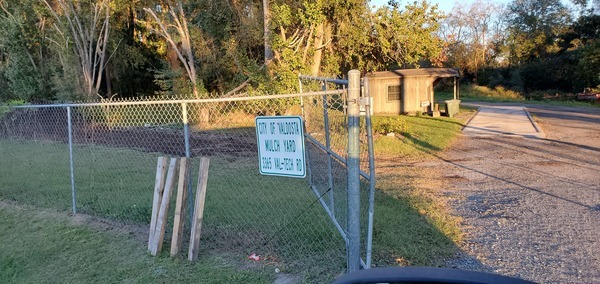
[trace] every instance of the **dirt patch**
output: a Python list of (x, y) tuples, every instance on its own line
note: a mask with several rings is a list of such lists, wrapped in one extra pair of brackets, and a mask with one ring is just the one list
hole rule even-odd
[[(178, 156), (185, 156), (185, 139), (182, 127), (176, 128), (153, 126), (112, 127), (87, 120), (80, 114), (76, 114), (73, 120), (73, 142), (77, 144), (90, 145), (100, 145), (114, 147), (135, 149), (146, 152), (156, 152)], [(68, 143), (68, 128), (67, 113), (65, 108), (41, 108), (39, 109), (16, 109), (0, 118), (0, 137), (7, 138), (30, 140), (47, 140)], [(256, 155), (256, 140), (253, 126), (244, 128), (216, 129), (202, 131), (200, 130), (190, 132), (189, 142), (192, 156), (252, 157)]]
[(15, 211), (22, 211), (35, 212), (38, 216), (60, 220), (67, 220), (71, 225), (88, 227), (97, 231), (107, 232), (108, 231), (123, 235), (128, 235), (133, 239), (141, 243), (146, 243), (148, 239), (149, 227), (146, 225), (140, 224), (119, 222), (111, 220), (99, 218), (94, 216), (78, 213), (74, 215), (49, 209), (42, 209), (31, 206), (19, 204), (12, 202), (0, 200), (0, 208), (6, 208)]
[(543, 166), (563, 166), (564, 164), (564, 163), (557, 161), (534, 161), (531, 163), (536, 165)]
[(273, 284), (292, 284), (301, 283), (302, 281), (302, 277), (298, 275), (283, 273), (276, 273), (276, 278)]
[(71, 224), (76, 225), (82, 225), (93, 228), (99, 231), (106, 231), (115, 232), (128, 235), (140, 243), (144, 243), (148, 241), (149, 225), (119, 222), (111, 220), (99, 218), (94, 216), (79, 213), (74, 215), (71, 219)]
[(443, 177), (444, 180), (452, 182), (465, 182), (470, 180), (462, 176), (458, 175), (447, 175)]

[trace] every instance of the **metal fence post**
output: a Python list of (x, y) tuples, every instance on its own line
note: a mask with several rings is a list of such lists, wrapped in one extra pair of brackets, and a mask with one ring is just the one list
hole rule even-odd
[(71, 107), (67, 106), (68, 129), (68, 142), (69, 148), (70, 170), (70, 177), (72, 196), (72, 210), (73, 214), (76, 214), (76, 193), (74, 175), (74, 167), (73, 150), (73, 146), (72, 123), (72, 118)]
[[(334, 197), (333, 184), (332, 161), (331, 153), (327, 153), (328, 158), (327, 162), (328, 176), (328, 180), (329, 194), (328, 192), (329, 200), (329, 208), (335, 217), (335, 208)], [(326, 143), (326, 148), (331, 151), (331, 142), (329, 125), (328, 108), (328, 99), (325, 94), (323, 97), (323, 108), (324, 124)], [(322, 91), (327, 91), (327, 82), (323, 81)]]
[[(184, 137), (185, 153), (186, 159), (191, 157), (189, 137), (189, 123), (188, 118), (187, 103), (181, 103), (182, 111), (182, 118), (184, 133)], [(193, 182), (187, 182), (188, 199), (188, 212), (190, 225), (190, 229), (193, 223), (193, 216), (194, 212), (193, 211), (194, 197), (192, 193), (193, 187)], [(193, 171), (188, 171), (187, 181), (191, 181), (191, 172)]]
[(349, 79), (348, 94), (348, 155), (347, 159), (348, 173), (347, 179), (348, 211), (348, 264), (347, 271), (348, 273), (360, 270), (360, 156), (360, 144), (359, 146), (360, 122), (359, 118), (360, 112), (359, 106), (360, 88), (360, 72), (357, 70), (351, 70), (348, 74)]
[(371, 115), (371, 95), (370, 97), (368, 78), (364, 78), (364, 84), (365, 96), (368, 100), (369, 104), (365, 106), (366, 118), (367, 138), (368, 144), (369, 166), (369, 196), (368, 219), (367, 244), (366, 261), (366, 267), (367, 269), (371, 267), (372, 255), (373, 223), (374, 221), (374, 215), (375, 181), (376, 183), (375, 173), (373, 140)]
[[(302, 97), (300, 97), (301, 113), (304, 120), (306, 120), (304, 106), (304, 98)], [(299, 86), (299, 92), (302, 93), (303, 93), (303, 85), (299, 74), (298, 80)]]

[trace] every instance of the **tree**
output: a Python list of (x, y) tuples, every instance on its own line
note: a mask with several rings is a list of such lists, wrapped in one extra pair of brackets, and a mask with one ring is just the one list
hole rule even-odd
[(324, 1), (318, 1), (311, 3), (308, 1), (290, 5), (286, 3), (273, 5), (273, 12), (272, 27), (275, 31), (273, 33), (272, 42), (275, 64), (274, 69), (280, 73), (284, 70), (288, 70), (293, 73), (308, 70), (311, 74), (315, 76), (319, 74), (323, 50), (330, 42), (330, 34), (326, 35), (325, 30), (329, 30), (329, 24), (324, 14)]
[(558, 44), (559, 35), (565, 32), (571, 20), (571, 15), (569, 10), (562, 4), (560, 0), (515, 0), (507, 6), (505, 18), (508, 28), (507, 49), (510, 62), (517, 65), (523, 63), (529, 62), (533, 60), (555, 52), (559, 49)]
[(376, 50), (374, 50), (377, 44), (374, 37), (374, 24), (376, 19), (368, 6), (368, 2), (359, 0), (340, 0), (327, 2), (326, 17), (331, 24), (331, 28), (325, 30), (331, 38), (331, 43), (327, 48), (322, 61), (326, 63), (323, 69), (330, 74), (344, 74), (353, 69), (358, 69), (364, 72), (376, 69), (381, 64), (377, 60)]
[(400, 67), (409, 66), (418, 67), (423, 60), (435, 61), (441, 53), (443, 43), (437, 35), (440, 26), (439, 21), (444, 17), (442, 12), (437, 9), (437, 5), (432, 6), (425, 1), (422, 1), (407, 5), (404, 10), (400, 10), (396, 4), (393, 8), (386, 7), (382, 7), (375, 12), (374, 21), (374, 40), (378, 44), (374, 46), (376, 56), (373, 58), (380, 58), (380, 66), (388, 66), (394, 64)]
[[(181, 2), (178, 2), (175, 7), (167, 0), (168, 6), (164, 7), (171, 19), (164, 17), (159, 17), (152, 9), (144, 8), (144, 11), (152, 17), (157, 27), (150, 26), (154, 31), (165, 39), (175, 53), (185, 69), (192, 86), (192, 90), (194, 97), (199, 98), (199, 86), (196, 68), (196, 64), (194, 54), (192, 48), (192, 43), (190, 31), (188, 27), (188, 21)], [(162, 7), (159, 9), (162, 11)]]
[(52, 97), (53, 93), (50, 87), (48, 78), (52, 67), (49, 61), (50, 57), (47, 50), (46, 27), (49, 26), (49, 21), (35, 1), (28, 0), (10, 4), (0, 0), (0, 37), (0, 53), (5, 55), (0, 57), (5, 60), (0, 60), (0, 71), (8, 82), (8, 89), (3, 92), (6, 97), (7, 90), (16, 98), (30, 100), (35, 98), (40, 99), (46, 99)]
[[(42, 0), (46, 5), (58, 24), (54, 26), (56, 31), (57, 38), (55, 40), (58, 48), (68, 48), (70, 44), (80, 70), (80, 79), (84, 87), (84, 96), (88, 98), (92, 98), (98, 95), (101, 85), (106, 65), (108, 50), (108, 44), (110, 28), (110, 8), (108, 0), (93, 1), (86, 3), (73, 2), (65, 0), (56, 0), (52, 5), (46, 0)], [(64, 66), (64, 68), (70, 68), (70, 66)], [(68, 63), (63, 61), (65, 65)]]
[(304, 69), (314, 76), (322, 73), (331, 74), (344, 73), (351, 69), (358, 68), (364, 72), (401, 66), (417, 66), (424, 61), (436, 61), (441, 53), (442, 42), (436, 34), (439, 27), (438, 21), (444, 16), (436, 7), (424, 1), (416, 2), (401, 8), (395, 1), (393, 7), (383, 7), (374, 12), (369, 9), (367, 1), (357, 0), (339, 0), (337, 1), (322, 1), (274, 5), (273, 11), (275, 59), (279, 66), (286, 65), (297, 71)]
[(496, 48), (503, 40), (500, 17), (502, 7), (490, 2), (485, 2), (480, 0), (466, 6), (459, 4), (453, 7), (447, 18), (443, 20), (440, 32), (441, 37), (445, 40), (445, 53), (447, 57), (447, 65), (454, 67), (459, 67), (463, 72), (467, 72), (474, 75), (477, 83), (477, 74), (480, 69), (493, 63), (496, 55)]
[(582, 57), (578, 64), (578, 68), (577, 72), (579, 76), (578, 84), (576, 84), (576, 87), (584, 88), (587, 87), (594, 87), (600, 89), (600, 41), (599, 39), (582, 50)]
[(271, 46), (274, 54), (272, 64), (268, 66), (268, 73), (262, 88), (271, 89), (280, 92), (295, 91), (297, 87), (297, 77), (298, 73), (310, 74), (316, 76), (321, 74), (323, 57), (325, 53), (332, 43), (332, 24), (326, 15), (329, 3), (325, 1), (302, 1), (290, 2), (274, 3), (271, 7)]
[(135, 20), (144, 14), (143, 8), (156, 1), (146, 0), (137, 1), (123, 0), (112, 0), (111, 27), (109, 45), (109, 50), (119, 50), (111, 54), (111, 58), (106, 64), (104, 79), (106, 90), (101, 90), (107, 98), (117, 94), (122, 97), (145, 96), (152, 95), (159, 91), (158, 86), (155, 82), (155, 72), (151, 72), (162, 65), (164, 40), (152, 34)]

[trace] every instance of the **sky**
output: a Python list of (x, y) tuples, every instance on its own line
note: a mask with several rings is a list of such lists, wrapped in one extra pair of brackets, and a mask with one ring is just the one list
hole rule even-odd
[[(458, 2), (464, 5), (471, 4), (476, 0), (428, 0), (429, 3), (438, 4), (440, 9), (446, 13), (451, 11), (452, 7)], [(381, 6), (387, 4), (388, 0), (371, 0), (371, 5)], [(512, 1), (508, 0), (497, 0), (492, 3), (499, 4), (506, 4)], [(414, 0), (399, 0), (403, 7), (405, 4), (414, 2)]]
[[(460, 3), (466, 6), (476, 1), (474, 0), (426, 0), (430, 3), (439, 4), (439, 8), (443, 11), (447, 13), (451, 11), (452, 7), (454, 7), (456, 3)], [(388, 0), (370, 0), (372, 5), (379, 6), (388, 4)], [(513, 0), (490, 0), (491, 3), (505, 5), (511, 2)], [(402, 7), (408, 3), (412, 3), (416, 0), (399, 0)], [(568, 7), (572, 6), (570, 0), (561, 0), (562, 3)]]

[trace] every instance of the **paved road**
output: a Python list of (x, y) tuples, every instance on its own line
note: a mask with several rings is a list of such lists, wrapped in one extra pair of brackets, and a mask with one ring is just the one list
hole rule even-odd
[(539, 106), (529, 105), (527, 109), (537, 118), (538, 124), (545, 132), (547, 138), (528, 138), (502, 135), (490, 136), (464, 136), (442, 157), (446, 178), (452, 181), (446, 193), (451, 197), (455, 213), (463, 217), (467, 237), (463, 247), (465, 254), (462, 258), (449, 262), (447, 266), (495, 272), (545, 283), (600, 283), (600, 109), (578, 109), (565, 107)]
[(535, 138), (544, 138), (545, 134), (535, 122), (524, 106), (504, 105), (476, 104), (466, 104), (466, 105), (478, 107), (478, 111), (474, 117), (470, 120), (467, 126), (463, 129), (463, 133), (468, 136), (476, 136), (481, 137), (503, 135), (521, 136)]

